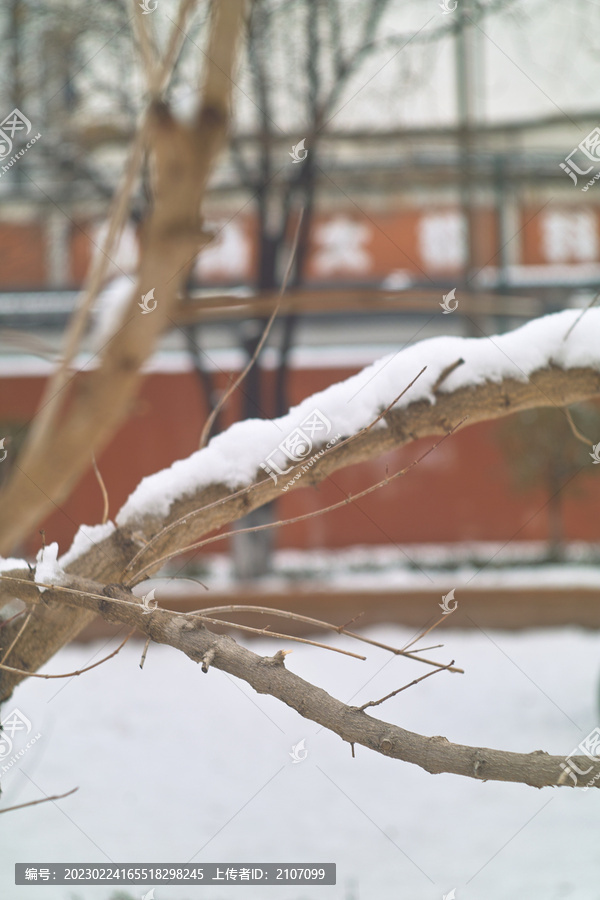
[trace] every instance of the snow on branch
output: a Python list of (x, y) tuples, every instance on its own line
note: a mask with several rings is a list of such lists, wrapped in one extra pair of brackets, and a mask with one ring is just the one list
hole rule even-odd
[[(316, 433), (312, 452), (317, 454), (314, 464), (292, 487), (314, 485), (333, 471), (377, 456), (422, 437), (445, 434), (458, 427), (541, 406), (563, 406), (600, 395), (600, 311), (590, 310), (565, 339), (565, 335), (580, 313), (570, 310), (535, 320), (513, 332), (489, 338), (437, 338), (420, 343), (384, 358), (364, 371), (309, 398), (278, 420), (241, 422), (211, 440), (205, 449), (142, 481), (118, 514), (116, 529), (111, 523), (82, 531), (72, 549), (59, 560), (67, 574), (108, 583), (136, 582), (129, 567), (134, 557), (141, 555), (141, 568), (151, 572), (151, 564), (281, 495), (282, 475), (276, 484), (261, 465), (303, 423), (310, 423), (315, 411), (331, 425), (329, 433), (340, 437), (327, 452), (321, 453), (327, 442)], [(34, 672), (93, 619), (95, 613), (90, 609), (68, 608), (41, 610), (39, 604), (18, 646), (16, 667)], [(22, 676), (3, 671), (0, 678), (0, 699), (8, 697)], [(426, 365), (426, 369), (396, 405), (394, 400)], [(18, 623), (6, 625), (8, 646)], [(0, 594), (7, 598), (16, 594), (3, 585)], [(389, 404), (395, 405), (378, 422), (374, 421)], [(275, 458), (281, 469), (282, 457)]]
[[(506, 380), (527, 383), (533, 374), (556, 367), (563, 370), (587, 368), (600, 372), (600, 310), (589, 310), (585, 321), (565, 340), (564, 335), (580, 313), (568, 310), (530, 322), (513, 332), (487, 338), (438, 337), (423, 341), (379, 360), (355, 375), (307, 398), (282, 417), (272, 420), (249, 420), (235, 424), (211, 440), (208, 446), (162, 471), (143, 479), (116, 516), (117, 525), (128, 528), (145, 517), (165, 518), (178, 499), (191, 495), (212, 484), (221, 484), (234, 491), (255, 481), (266, 461), (282, 441), (305, 423), (316, 410), (331, 424), (327, 434), (354, 435), (369, 424), (397, 395), (402, 386), (410, 383), (425, 365), (426, 371), (394, 407), (395, 416), (421, 400), (434, 407), (440, 398), (463, 389), (501, 383)], [(538, 405), (551, 405), (558, 402), (539, 388)], [(386, 430), (386, 421), (376, 427)], [(439, 378), (451, 370), (441, 383)]]

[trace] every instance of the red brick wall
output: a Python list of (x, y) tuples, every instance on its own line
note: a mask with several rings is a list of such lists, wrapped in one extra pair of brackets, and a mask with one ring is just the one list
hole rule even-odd
[(0, 285), (1, 289), (14, 288), (40, 288), (45, 285), (47, 276), (45, 261), (46, 250), (45, 245), (44, 226), (40, 224), (19, 224), (0, 222)]

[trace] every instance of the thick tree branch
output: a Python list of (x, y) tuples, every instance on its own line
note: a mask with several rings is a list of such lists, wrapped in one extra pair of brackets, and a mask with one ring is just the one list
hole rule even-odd
[[(175, 121), (165, 104), (153, 103), (147, 119), (155, 169), (155, 199), (153, 211), (142, 235), (140, 272), (123, 325), (103, 351), (97, 370), (73, 381), (67, 412), (61, 422), (51, 424), (14, 468), (14, 475), (2, 493), (0, 505), (0, 552), (5, 554), (25, 537), (31, 528), (67, 496), (90, 463), (90, 451), (99, 452), (125, 417), (139, 382), (142, 365), (153, 351), (160, 335), (170, 324), (177, 305), (179, 290), (204, 240), (201, 224), (200, 204), (213, 164), (225, 141), (229, 119), (236, 46), (242, 25), (245, 0), (213, 0), (213, 16), (207, 53), (204, 89), (195, 122), (189, 127)], [(38, 609), (15, 656), (20, 659), (15, 666), (26, 669), (39, 668), (40, 654), (47, 658), (76, 634), (92, 616), (84, 612)], [(101, 548), (97, 559), (86, 574), (96, 578), (110, 572), (115, 577), (115, 559)], [(140, 297), (154, 288), (158, 305), (150, 315), (142, 315), (137, 307)], [(172, 64), (179, 36), (170, 42), (165, 64)], [(191, 4), (182, 3), (183, 16)]]
[[(140, 381), (141, 366), (152, 353), (161, 334), (168, 328), (177, 305), (180, 289), (195, 258), (206, 239), (201, 227), (200, 204), (214, 161), (225, 142), (229, 117), (234, 57), (243, 17), (244, 0), (214, 0), (203, 96), (194, 124), (190, 127), (176, 121), (162, 102), (153, 103), (148, 114), (148, 130), (155, 171), (155, 206), (142, 234), (140, 268), (122, 327), (104, 348), (97, 370), (71, 381), (67, 411), (61, 423), (49, 418), (46, 428), (36, 428), (36, 438), (26, 449), (2, 495), (1, 508), (10, 512), (0, 516), (0, 553), (8, 553), (42, 517), (64, 500), (90, 464), (90, 449), (98, 454), (124, 419)], [(151, 315), (141, 315), (138, 306), (141, 297), (154, 289), (157, 303)], [(41, 418), (44, 422), (50, 403), (53, 407), (69, 386), (63, 377)]]
[[(280, 651), (272, 657), (262, 657), (239, 645), (228, 635), (214, 634), (194, 617), (156, 608), (150, 615), (130, 593), (117, 586), (107, 586), (84, 579), (70, 579), (64, 584), (87, 593), (74, 595), (50, 588), (45, 591), (44, 600), (51, 605), (73, 604), (99, 614), (107, 621), (136, 627), (155, 642), (169, 645), (181, 651), (198, 664), (210, 657), (210, 665), (245, 681), (259, 693), (271, 695), (297, 711), (302, 717), (312, 720), (336, 734), (349, 744), (359, 744), (381, 754), (415, 764), (433, 774), (452, 773), (484, 781), (505, 781), (525, 784), (536, 787), (574, 785), (565, 779), (565, 757), (550, 755), (540, 750), (525, 754), (451, 743), (445, 737), (420, 735), (367, 715), (362, 708), (349, 706), (288, 670), (284, 663), (284, 654)], [(572, 764), (586, 775), (571, 774), (578, 786), (590, 785), (595, 775), (600, 775), (600, 760), (587, 757), (571, 757)], [(32, 600), (38, 589), (33, 585), (27, 591)], [(10, 575), (6, 572), (1, 579), (8, 582)], [(600, 787), (600, 779), (592, 785)]]
[[(338, 448), (333, 448), (317, 461), (298, 485), (303, 486), (317, 483), (338, 469), (369, 459), (423, 437), (445, 433), (468, 415), (468, 424), (500, 417), (521, 410), (543, 406), (562, 406), (600, 395), (600, 372), (592, 368), (561, 369), (554, 365), (532, 372), (527, 380), (505, 379), (437, 393), (434, 405), (428, 400), (413, 402), (404, 408), (391, 410), (385, 417), (387, 428), (372, 430)], [(68, 566), (69, 573), (107, 583), (119, 581), (126, 566), (142, 546), (171, 523), (183, 519), (180, 527), (167, 532), (152, 546), (144, 560), (149, 562), (241, 517), (279, 495), (279, 487), (267, 476), (251, 485), (232, 493), (231, 488), (222, 483), (210, 484), (176, 499), (166, 516), (140, 516), (118, 529)], [(94, 618), (94, 613), (87, 610), (38, 607), (25, 633), (11, 656), (10, 662), (14, 667), (34, 671), (42, 665)], [(22, 677), (5, 671), (0, 677), (0, 700), (7, 698)], [(3, 646), (8, 647), (18, 628), (18, 623), (12, 623), (6, 629)], [(200, 508), (204, 508), (202, 515), (190, 515)]]

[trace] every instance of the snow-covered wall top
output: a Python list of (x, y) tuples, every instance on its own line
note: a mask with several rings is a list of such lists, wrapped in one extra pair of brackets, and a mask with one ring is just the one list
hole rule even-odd
[[(395, 407), (402, 408), (415, 401), (426, 399), (435, 404), (433, 388), (442, 372), (462, 357), (464, 363), (448, 376), (439, 390), (447, 392), (509, 377), (525, 381), (532, 372), (553, 364), (562, 368), (589, 367), (600, 369), (600, 310), (588, 310), (565, 341), (565, 335), (581, 313), (577, 310), (568, 310), (532, 321), (512, 332), (497, 336), (478, 338), (439, 337), (426, 340), (382, 358), (355, 375), (307, 398), (277, 420), (247, 420), (236, 424), (212, 439), (206, 448), (141, 481), (117, 515), (116, 523), (123, 527), (143, 515), (166, 515), (175, 499), (190, 494), (211, 483), (223, 483), (234, 490), (253, 481), (262, 464), (290, 465), (290, 459), (277, 447), (292, 435), (311, 435), (315, 447), (323, 446), (334, 435), (350, 436), (371, 423), (415, 377), (425, 365), (426, 370)], [(331, 427), (319, 429), (319, 420), (312, 419), (315, 410)], [(383, 421), (375, 427), (386, 427)], [(298, 459), (306, 455), (298, 451)]]

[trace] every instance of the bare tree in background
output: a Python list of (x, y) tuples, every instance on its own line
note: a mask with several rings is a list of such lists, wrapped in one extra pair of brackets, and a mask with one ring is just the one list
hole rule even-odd
[[(547, 501), (546, 505), (548, 529), (548, 559), (554, 563), (565, 560), (566, 538), (564, 516), (564, 506), (566, 498), (582, 493), (581, 479), (595, 475), (595, 470), (589, 467), (589, 451), (593, 444), (591, 440), (574, 440), (573, 428), (569, 424), (571, 420), (561, 411), (552, 408), (529, 410), (519, 414), (501, 425), (498, 431), (500, 446), (506, 458), (516, 487), (525, 492), (541, 488)], [(582, 436), (600, 434), (600, 415), (596, 407), (578, 407), (575, 415), (578, 429)]]
[[(393, 15), (400, 10), (396, 0), (304, 0), (298, 3), (277, 3), (272, 0), (254, 0), (245, 49), (247, 75), (243, 85), (252, 102), (252, 123), (248, 131), (238, 129), (230, 141), (230, 151), (239, 179), (256, 209), (258, 255), (255, 284), (258, 295), (273, 293), (280, 283), (299, 210), (304, 210), (291, 287), (296, 289), (305, 283), (309, 243), (319, 192), (338, 188), (323, 167), (322, 150), (328, 136), (344, 127), (343, 110), (353, 93), (361, 88), (366, 65), (373, 60), (398, 72), (402, 49), (434, 45), (460, 28), (456, 23), (442, 23), (422, 32), (396, 31)], [(242, 418), (281, 416), (289, 406), (289, 359), (299, 315), (281, 316), (273, 397), (268, 397), (258, 364), (251, 370), (243, 388)], [(259, 576), (270, 570), (271, 534), (265, 531), (233, 536), (236, 571), (243, 578)], [(240, 342), (248, 359), (254, 357), (266, 320), (251, 320), (240, 323)], [(473, 25), (511, 5), (510, 0), (490, 3), (472, 3), (469, 13)], [(275, 510), (267, 506), (243, 520), (243, 525), (261, 525), (274, 520)], [(289, 160), (291, 146), (302, 140), (306, 154), (299, 165)], [(398, 90), (402, 90), (410, 78), (396, 75)], [(199, 334), (192, 328), (191, 348), (200, 344)], [(196, 353), (196, 368), (202, 371), (202, 356)], [(210, 374), (203, 372), (201, 378), (210, 384)], [(422, 3), (424, 22), (430, 17)], [(373, 102), (384, 104), (382, 97)]]

